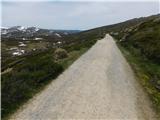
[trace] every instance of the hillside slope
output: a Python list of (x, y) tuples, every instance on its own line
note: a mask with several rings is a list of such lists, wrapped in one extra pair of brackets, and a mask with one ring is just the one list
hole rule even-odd
[(139, 85), (135, 79), (132, 71), (128, 64), (117, 47), (111, 36), (107, 35), (104, 39), (100, 40), (86, 53), (81, 57), (68, 69), (53, 82), (49, 86), (26, 105), (15, 114), (11, 119), (22, 120), (51, 119), (128, 119), (143, 120), (150, 119), (155, 120), (156, 116), (152, 110), (149, 102), (142, 89)]
[(146, 90), (148, 92), (151, 99), (158, 113), (160, 112), (160, 15), (155, 16), (157, 17), (149, 18), (145, 21), (130, 27), (126, 28), (122, 31), (117, 32), (117, 34), (112, 33), (112, 37), (113, 35), (117, 41), (117, 43), (121, 49), (124, 54), (124, 55), (131, 65), (139, 80), (142, 85)]
[(106, 33), (109, 33), (114, 37), (122, 51), (124, 55), (128, 61), (131, 65), (140, 82), (145, 89), (149, 95), (158, 113), (160, 113), (160, 14), (156, 14), (158, 15), (153, 15), (151, 16), (133, 19), (120, 23), (101, 27), (85, 31), (82, 32), (78, 34), (72, 35), (68, 38), (73, 41), (74, 41), (74, 45), (82, 47), (87, 43), (91, 42), (94, 40), (102, 38)]

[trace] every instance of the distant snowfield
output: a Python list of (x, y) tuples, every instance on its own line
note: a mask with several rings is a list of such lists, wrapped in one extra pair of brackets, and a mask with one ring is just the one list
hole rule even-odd
[(61, 35), (57, 33), (55, 33), (56, 36), (61, 37)]
[(5, 27), (1, 27), (1, 33), (4, 39), (5, 38), (20, 38), (24, 40), (25, 40), (30, 37), (35, 38), (35, 40), (40, 40), (36, 38), (39, 38), (37, 37), (44, 36), (51, 36), (58, 37), (60, 38), (64, 36), (62, 35), (66, 35), (74, 33), (79, 32), (78, 30), (62, 30), (46, 29), (34, 27), (30, 27), (18, 26), (14, 26), (12, 27), (8, 27), (10, 28)]

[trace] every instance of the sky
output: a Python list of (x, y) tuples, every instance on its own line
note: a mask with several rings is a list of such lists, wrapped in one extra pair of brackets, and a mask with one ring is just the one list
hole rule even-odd
[(86, 1), (82, 0), (78, 0), (77, 2), (74, 0), (70, 1), (64, 0), (50, 0), (46, 1), (42, 0), (29, 1), (26, 0), (22, 2), (22, 0), (3, 0), (3, 2), (1, 2), (2, 10), (1, 14), (2, 20), (1, 26), (4, 27), (18, 26), (17, 25), (28, 27), (26, 26), (33, 26), (41, 28), (52, 29), (81, 30), (85, 30), (101, 26), (108, 25), (124, 21), (130, 19), (139, 17), (143, 17), (159, 13), (159, 6), (160, 8), (158, 1), (143, 1), (139, 2), (135, 1), (129, 2), (122, 1), (118, 2), (115, 0), (111, 2), (111, 1), (106, 2), (108, 1), (100, 0), (99, 2), (95, 0), (90, 0)]

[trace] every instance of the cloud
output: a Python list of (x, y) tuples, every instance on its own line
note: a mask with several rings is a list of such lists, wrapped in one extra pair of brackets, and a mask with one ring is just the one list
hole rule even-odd
[[(148, 2), (157, 2), (160, 0), (48, 0), (47, 1), (51, 2), (56, 2), (54, 1), (59, 2), (141, 2), (139, 1)], [(2, 0), (2, 1), (7, 2), (47, 2), (45, 1), (47, 0)]]
[(50, 1), (46, 2), (2, 2), (2, 26), (12, 26), (16, 25), (31, 26), (35, 26), (43, 28), (60, 29), (88, 29), (96, 27), (115, 23), (123, 21), (129, 19), (137, 17), (146, 16), (154, 14), (157, 14), (159, 11), (159, 7), (158, 2), (57, 2)]

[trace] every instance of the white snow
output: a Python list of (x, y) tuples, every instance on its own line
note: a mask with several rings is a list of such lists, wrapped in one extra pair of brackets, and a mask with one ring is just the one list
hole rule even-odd
[(0, 28), (1, 34), (7, 34), (8, 32), (8, 28), (6, 27), (2, 27)]
[(26, 40), (26, 38), (22, 38), (22, 40)]
[(36, 33), (39, 29), (40, 28), (35, 28)]
[(14, 52), (13, 51), (12, 55), (17, 56), (19, 56), (25, 53), (25, 50), (18, 50)]
[(63, 43), (59, 41), (56, 43), (60, 44)]
[(57, 33), (55, 33), (56, 36), (61, 37), (61, 35)]
[(22, 47), (28, 46), (27, 45), (21, 42), (19, 46)]
[(8, 29), (8, 27), (0, 27), (2, 29)]
[(8, 50), (17, 50), (19, 48), (15, 47), (13, 47)]
[(20, 52), (24, 54), (25, 52), (25, 50), (20, 50)]
[(7, 30), (1, 30), (1, 34), (7, 34), (8, 33)]
[(42, 38), (35, 38), (35, 40), (42, 40)]
[(17, 29), (22, 31), (23, 30), (27, 29), (26, 28), (22, 26), (18, 27)]
[(23, 54), (19, 52), (13, 52), (13, 55), (18, 56)]

